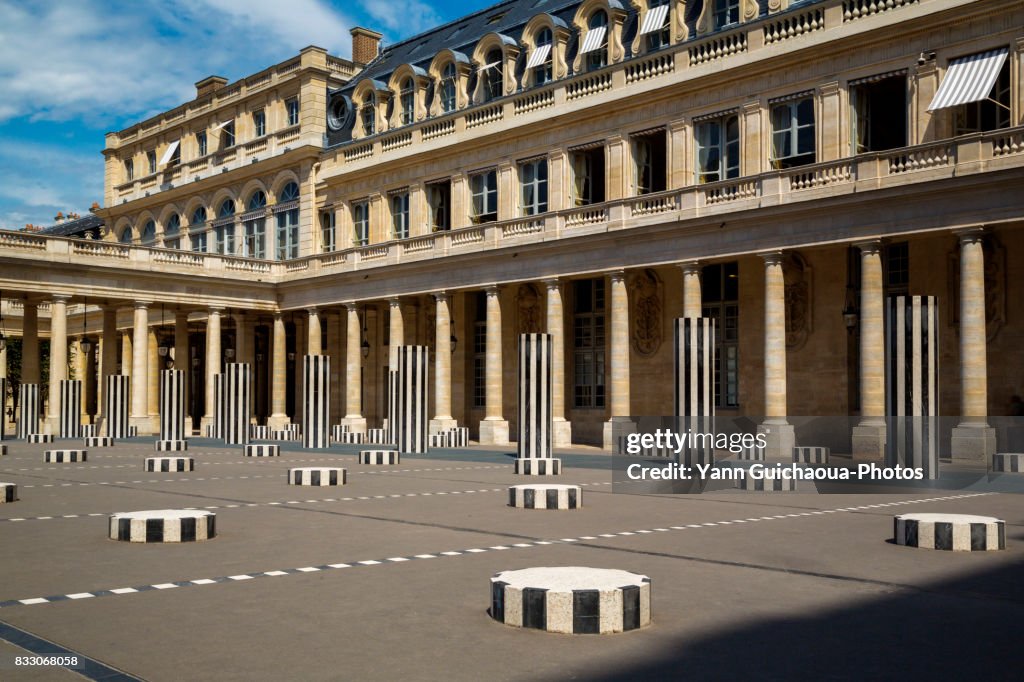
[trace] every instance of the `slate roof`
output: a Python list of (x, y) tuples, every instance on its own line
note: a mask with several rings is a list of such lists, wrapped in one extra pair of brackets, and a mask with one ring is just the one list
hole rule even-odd
[(40, 234), (55, 236), (80, 236), (85, 234), (89, 230), (102, 227), (104, 223), (103, 219), (95, 215), (90, 214), (77, 219), (67, 221), (47, 227), (40, 231)]

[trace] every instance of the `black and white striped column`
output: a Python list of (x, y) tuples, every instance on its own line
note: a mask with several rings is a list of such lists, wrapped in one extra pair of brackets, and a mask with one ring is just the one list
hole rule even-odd
[(552, 335), (544, 333), (527, 333), (519, 335), (518, 439), (517, 458), (550, 458), (552, 454), (553, 413), (552, 408)]
[(208, 437), (219, 439), (225, 438), (226, 402), (226, 394), (224, 388), (224, 373), (218, 373), (214, 375), (214, 398), (215, 404), (213, 424), (208, 426)]
[(108, 375), (106, 381), (104, 399), (104, 417), (107, 436), (116, 439), (123, 439), (129, 437), (130, 378), (129, 376), (119, 375)]
[(528, 509), (570, 510), (581, 508), (582, 487), (575, 485), (553, 484), (526, 484), (508, 487), (509, 499), (507, 506)]
[[(674, 413), (677, 419), (676, 432), (683, 433), (714, 434), (715, 378), (715, 319), (700, 317), (676, 318), (674, 328)], [(691, 446), (688, 438), (683, 449), (677, 456), (688, 466), (714, 463), (714, 445), (702, 438), (696, 446)]]
[(364, 450), (359, 452), (358, 461), (360, 464), (381, 466), (396, 465), (400, 463), (400, 453), (395, 450)]
[(164, 509), (113, 514), (109, 518), (108, 535), (110, 539), (135, 543), (167, 543), (190, 542), (212, 539), (216, 534), (216, 516), (213, 512), (200, 510), (170, 510)]
[(331, 438), (332, 442), (343, 442), (343, 438), (342, 434), (349, 433), (349, 427), (346, 425), (339, 425), (341, 424), (332, 426)]
[(144, 470), (148, 472), (190, 472), (194, 470), (194, 459), (190, 457), (178, 456), (170, 456), (166, 457), (147, 457), (144, 461)]
[(886, 300), (886, 413), (891, 424), (887, 431), (886, 465), (923, 469), (924, 479), (937, 479), (939, 475), (938, 464), (939, 447), (938, 434), (938, 322), (937, 299), (933, 296), (892, 296)]
[(82, 404), (82, 382), (78, 380), (60, 380), (59, 385), (60, 393), (59, 438), (68, 439), (80, 437)]
[(49, 450), (44, 452), (44, 462), (49, 463), (75, 463), (87, 461), (87, 451), (83, 449), (62, 449), (60, 450)]
[(28, 439), (30, 435), (37, 434), (39, 426), (39, 385), (22, 383), (19, 387), (17, 435), (18, 439)]
[(280, 456), (280, 446), (275, 444), (245, 444), (244, 457), (276, 457)]
[(287, 474), (288, 484), (292, 485), (320, 487), (346, 485), (347, 481), (347, 470), (343, 468), (331, 467), (301, 467), (289, 469)]
[(894, 540), (896, 544), (929, 549), (959, 551), (992, 551), (1005, 549), (1005, 522), (998, 518), (961, 514), (913, 513), (894, 516)]
[(226, 363), (222, 381), (224, 419), (223, 424), (222, 436), (226, 444), (243, 445), (249, 443), (249, 425), (251, 414), (251, 366), (246, 363)]
[(170, 369), (161, 371), (160, 378), (159, 412), (160, 426), (160, 435), (155, 447), (159, 451), (182, 451), (187, 450), (187, 442), (185, 438), (185, 379), (183, 370)]
[(830, 448), (819, 446), (801, 446), (793, 448), (792, 460), (794, 463), (811, 464), (828, 464), (830, 459)]
[(327, 448), (330, 444), (330, 357), (326, 355), (306, 355), (304, 359), (304, 401), (302, 437), (304, 448)]
[(1024, 473), (1024, 453), (997, 453), (992, 455), (992, 471), (996, 472), (1013, 473)]
[(386, 423), (386, 435), (388, 443), (392, 444), (397, 443), (396, 420), (398, 393), (397, 387), (398, 383), (398, 371), (393, 368), (388, 371), (388, 401)]
[(397, 347), (397, 355), (395, 423), (395, 431), (397, 450), (402, 453), (425, 453), (427, 449), (427, 435), (428, 421), (427, 416), (428, 364), (428, 348), (424, 346), (403, 345)]

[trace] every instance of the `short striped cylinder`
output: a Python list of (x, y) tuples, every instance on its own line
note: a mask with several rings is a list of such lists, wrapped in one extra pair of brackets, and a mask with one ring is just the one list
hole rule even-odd
[(336, 438), (337, 442), (344, 444), (363, 444), (364, 440), (364, 434), (356, 432), (343, 432), (339, 434), (341, 438)]
[(443, 433), (431, 434), (428, 438), (428, 443), (430, 448), (445, 448), (449, 447), (449, 436), (447, 432), (441, 432)]
[(11, 503), (18, 500), (17, 491), (17, 485), (13, 483), (0, 482), (0, 503)]
[(276, 457), (280, 456), (280, 446), (275, 444), (246, 444), (244, 451), (244, 457)]
[(275, 430), (270, 432), (270, 436), (269, 440), (278, 441), (285, 441), (285, 442), (298, 440), (295, 431), (285, 430)]
[(303, 448), (329, 448), (330, 392), (330, 357), (326, 355), (306, 355), (303, 361), (304, 383), (304, 409), (302, 418), (303, 424)]
[(60, 398), (59, 437), (65, 439), (78, 438), (81, 427), (82, 397), (82, 382), (78, 380), (63, 380), (59, 381)]
[(104, 398), (104, 413), (105, 435), (117, 439), (130, 438), (129, 423), (130, 385), (130, 377), (122, 375), (108, 375), (106, 379)]
[(387, 432), (388, 443), (397, 443), (396, 427), (395, 427), (397, 415), (397, 404), (399, 392), (397, 388), (398, 384), (398, 374), (397, 369), (391, 369), (388, 373), (388, 395), (387, 414), (384, 425)]
[(138, 436), (138, 427), (134, 425), (128, 425), (128, 435), (130, 438), (134, 438)]
[(97, 424), (93, 423), (94, 424), (86, 424), (82, 425), (80, 431), (81, 437), (85, 438), (90, 437), (94, 437), (99, 435), (99, 430)]
[(333, 442), (342, 442), (342, 434), (349, 433), (349, 427), (346, 425), (333, 425), (331, 433), (331, 438)]
[(182, 452), (188, 450), (188, 442), (185, 440), (159, 440), (155, 442), (155, 451), (160, 452)]
[(111, 447), (116, 443), (112, 437), (104, 436), (88, 436), (84, 438), (84, 444), (86, 448), (103, 447)]
[(7, 452), (7, 448), (6, 444), (0, 444), (0, 456), (6, 456)]
[(528, 333), (519, 335), (518, 396), (518, 429), (517, 458), (550, 458), (552, 454), (552, 439), (553, 423), (552, 400), (552, 335), (544, 333)]
[(28, 439), (30, 435), (38, 433), (39, 424), (39, 385), (21, 383), (18, 390), (18, 409), (17, 438), (22, 439)]
[(217, 438), (217, 434), (218, 430), (216, 424), (207, 424), (206, 427), (206, 438)]
[(507, 625), (567, 634), (609, 634), (647, 627), (651, 621), (651, 583), (649, 577), (620, 570), (579, 567), (542, 567), (500, 572), (491, 577), (491, 605), (489, 613), (492, 618)]
[(402, 345), (397, 347), (397, 368), (395, 380), (395, 405), (394, 424), (395, 444), (398, 451), (404, 453), (425, 453), (427, 449), (427, 431), (428, 425), (427, 414), (429, 355), (427, 346)]
[(516, 458), (514, 461), (514, 474), (518, 475), (541, 476), (561, 475), (561, 460), (556, 458)]
[(270, 439), (271, 428), (267, 425), (250, 425), (250, 438), (258, 440), (266, 440)]
[(347, 481), (347, 472), (345, 468), (327, 467), (303, 467), (289, 469), (287, 476), (288, 484), (292, 485), (320, 487), (345, 485)]
[(38, 433), (34, 434), (29, 434), (27, 439), (29, 443), (38, 444), (52, 443), (54, 439), (53, 438), (52, 434), (46, 433)]
[(301, 437), (301, 428), (300, 424), (293, 423), (289, 423), (282, 426), (282, 430), (292, 435), (293, 438), (297, 440)]
[(891, 467), (921, 468), (925, 479), (938, 479), (939, 434), (938, 403), (938, 309), (937, 298), (933, 296), (891, 296), (886, 301), (886, 322), (885, 326), (886, 346), (886, 414), (891, 417), (887, 431), (886, 464)]
[(224, 389), (224, 373), (218, 373), (214, 375), (214, 418), (212, 426), (212, 432), (208, 431), (207, 436), (223, 440), (225, 431), (226, 411), (226, 393)]
[[(675, 429), (678, 433), (692, 432), (702, 434), (715, 433), (714, 414), (715, 394), (715, 322), (713, 318), (687, 317), (674, 320), (674, 414), (678, 420)], [(697, 445), (691, 445), (688, 439), (681, 452), (677, 453), (679, 460), (689, 466), (700, 464), (714, 464), (714, 445), (702, 438)]]
[(748, 447), (743, 447), (741, 451), (736, 454), (736, 459), (743, 461), (765, 461), (765, 451), (763, 447), (757, 446), (750, 446)]
[(393, 441), (388, 440), (388, 430), (384, 428), (371, 428), (366, 431), (365, 442), (369, 444), (376, 444), (380, 445), (387, 444), (393, 444)]
[(736, 487), (745, 491), (768, 492), (790, 492), (796, 490), (796, 481), (792, 478), (779, 475), (779, 470), (774, 467), (762, 467), (754, 474), (748, 468), (737, 482)]
[(223, 381), (224, 401), (224, 420), (222, 436), (226, 444), (243, 445), (249, 442), (249, 429), (251, 414), (251, 366), (247, 363), (226, 363)]
[(509, 499), (508, 506), (517, 508), (532, 509), (550, 509), (565, 510), (581, 508), (581, 487), (576, 485), (546, 484), (527, 484), (508, 487)]
[(189, 472), (194, 470), (194, 460), (190, 457), (147, 457), (144, 461), (144, 470), (148, 472)]
[(996, 472), (1015, 473), (1024, 473), (1024, 453), (997, 453), (992, 456), (992, 470)]
[(184, 371), (179, 369), (169, 369), (160, 372), (160, 386), (159, 409), (160, 424), (159, 437), (161, 441), (185, 441), (185, 382)]
[(468, 427), (453, 427), (447, 430), (448, 438), (448, 447), (468, 447), (469, 443), (469, 431)]
[(358, 460), (360, 464), (369, 465), (396, 465), (400, 463), (400, 455), (398, 451), (392, 450), (364, 450), (359, 452)]
[(963, 551), (992, 551), (1005, 549), (1005, 521), (992, 517), (958, 514), (914, 513), (894, 516), (894, 542), (899, 545), (940, 550)]
[(60, 450), (48, 450), (44, 452), (44, 461), (48, 463), (64, 463), (85, 462), (87, 459), (87, 451), (83, 449), (64, 449)]
[(830, 457), (830, 450), (828, 447), (814, 446), (800, 446), (793, 448), (792, 459), (793, 463), (816, 464), (828, 464)]
[(172, 543), (202, 541), (214, 538), (216, 534), (216, 516), (213, 512), (198, 510), (152, 510), (113, 514), (109, 519), (109, 538), (115, 540), (136, 543)]

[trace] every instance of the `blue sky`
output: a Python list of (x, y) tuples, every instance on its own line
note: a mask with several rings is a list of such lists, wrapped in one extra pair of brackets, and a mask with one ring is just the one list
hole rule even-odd
[(0, 229), (21, 229), (26, 223), (49, 225), (58, 211), (85, 214), (94, 200), (102, 203), (104, 132), (120, 129), (193, 98), (195, 82), (211, 74), (221, 75), (232, 81), (290, 57), (307, 45), (316, 44), (345, 59), (350, 56), (350, 28), (358, 25), (384, 32), (386, 42), (393, 42), (491, 4), (497, 0), (347, 0), (180, 0), (171, 3), (152, 0), (0, 0), (0, 167)]

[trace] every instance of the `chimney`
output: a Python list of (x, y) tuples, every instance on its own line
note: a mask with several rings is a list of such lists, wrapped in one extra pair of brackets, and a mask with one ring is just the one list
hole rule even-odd
[(360, 27), (356, 27), (350, 30), (352, 38), (352, 61), (358, 64), (363, 65), (367, 64), (377, 57), (379, 50), (379, 45), (383, 34)]
[(227, 84), (227, 79), (219, 76), (209, 76), (196, 83), (195, 84), (197, 91), (197, 98), (200, 98), (219, 90)]
[(63, 223), (64, 221), (65, 216), (64, 216), (63, 212), (58, 212), (55, 217), (54, 219), (56, 223), (58, 225)]

